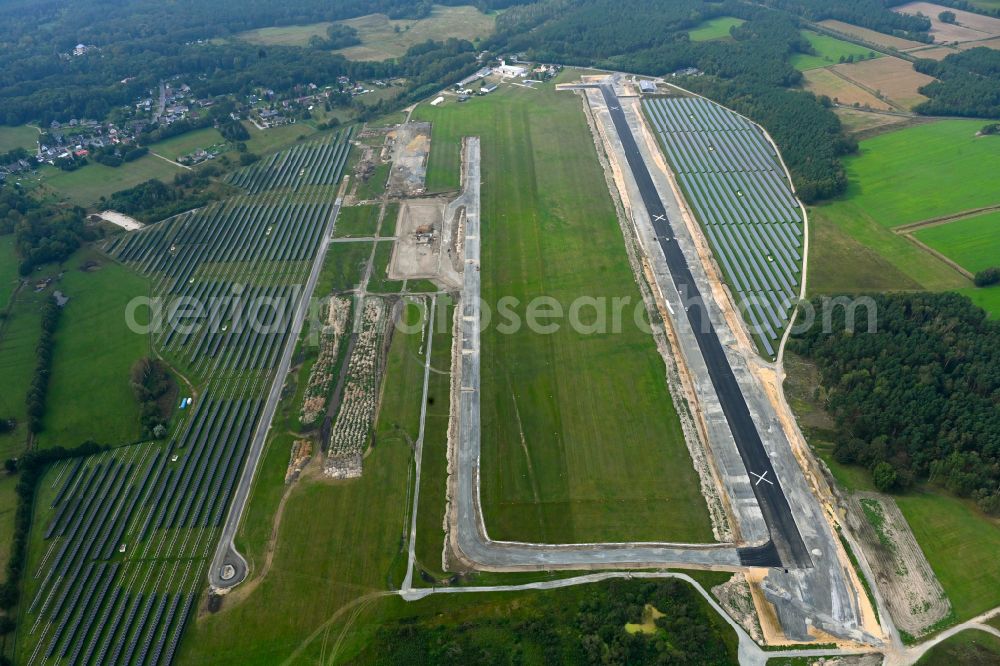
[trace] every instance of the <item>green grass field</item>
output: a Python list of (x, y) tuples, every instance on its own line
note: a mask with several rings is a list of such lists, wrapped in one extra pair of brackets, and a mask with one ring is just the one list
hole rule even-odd
[(380, 197), (384, 194), (391, 166), (391, 163), (384, 163), (375, 167), (366, 180), (362, 179), (358, 180), (355, 193), (358, 200), (372, 200)]
[(205, 149), (217, 144), (226, 142), (216, 128), (208, 127), (202, 129), (191, 131), (156, 143), (149, 146), (150, 150), (169, 159), (176, 160), (199, 149)]
[(956, 616), (960, 621), (968, 619), (1000, 604), (1000, 587), (995, 582), (1000, 579), (1000, 560), (995, 556), (1000, 550), (1000, 520), (984, 516), (970, 502), (935, 491), (931, 492), (911, 493), (897, 497), (897, 502), (933, 569), (951, 601)]
[(843, 160), (850, 182), (846, 193), (839, 199), (810, 208), (810, 247), (808, 288), (811, 294), (845, 292), (924, 289), (933, 290), (961, 289), (971, 286), (968, 280), (948, 265), (890, 230), (894, 227), (998, 203), (1000, 196), (992, 185), (992, 175), (1000, 166), (1000, 137), (975, 137), (982, 121), (948, 120), (892, 131), (861, 142), (859, 154)]
[(344, 207), (340, 209), (335, 226), (335, 237), (362, 237), (375, 236), (380, 207), (375, 205), (365, 205), (353, 207)]
[[(664, 367), (652, 340), (632, 322), (633, 307), (642, 303), (627, 260), (615, 214), (578, 98), (548, 85), (531, 90), (509, 87), (464, 105), (418, 106), (415, 117), (433, 122), (432, 149), (428, 166), (428, 190), (451, 189), (457, 185), (460, 137), (477, 134), (482, 140), (483, 298), (490, 305), (507, 295), (519, 299), (518, 313), (523, 319), (527, 302), (537, 296), (551, 296), (565, 309), (578, 297), (631, 299), (620, 333), (578, 334), (564, 320), (557, 333), (539, 334), (525, 327), (504, 336), (495, 325), (484, 328), (482, 342), (482, 498), (487, 528), (493, 538), (562, 542), (634, 539), (712, 540), (707, 512), (667, 388)], [(588, 309), (583, 321), (594, 321)]]
[[(868, 59), (873, 52), (869, 48), (835, 38), (828, 35), (818, 33), (808, 30), (802, 30), (801, 34), (810, 43), (816, 55), (796, 53), (790, 59), (792, 66), (801, 71), (834, 65), (842, 62), (841, 57), (845, 60), (853, 55), (854, 60)], [(881, 54), (874, 52), (875, 57), (879, 57)]]
[(947, 224), (921, 229), (914, 233), (917, 239), (947, 256), (969, 271), (975, 273), (986, 268), (1000, 265), (1000, 211), (951, 222)]
[(138, 184), (154, 178), (169, 182), (182, 169), (153, 155), (147, 155), (139, 159), (114, 168), (93, 162), (74, 171), (66, 172), (51, 166), (45, 166), (40, 171), (45, 185), (55, 191), (58, 197), (63, 198), (74, 204), (86, 207), (96, 204), (102, 196), (107, 197), (118, 191), (130, 188)]
[(717, 17), (704, 22), (688, 32), (689, 39), (694, 42), (715, 40), (729, 37), (731, 27), (742, 25), (745, 21), (741, 19), (730, 17)]
[(882, 226), (892, 227), (984, 206), (1000, 203), (1000, 192), (989, 185), (991, 176), (1000, 169), (1000, 136), (974, 136), (984, 123), (979, 120), (947, 120), (893, 131), (861, 142), (860, 153), (844, 160), (850, 183), (845, 199), (859, 211), (863, 211)]
[(19, 274), (18, 270), (19, 262), (16, 255), (13, 234), (0, 236), (0, 313), (6, 309), (19, 280)]
[[(57, 287), (70, 299), (65, 307), (57, 329), (44, 429), (38, 439), (42, 446), (60, 445), (73, 447), (88, 439), (112, 445), (134, 441), (139, 435), (139, 407), (129, 385), (129, 370), (136, 360), (149, 354), (149, 337), (129, 331), (125, 318), (125, 308), (131, 298), (148, 294), (149, 288), (147, 280), (96, 253), (85, 251), (78, 252), (66, 266), (64, 275)], [(85, 261), (100, 261), (99, 269), (87, 271), (79, 270)]]
[(962, 294), (967, 296), (978, 306), (985, 310), (994, 319), (1000, 318), (1000, 286), (994, 286), (989, 288), (979, 288), (971, 287), (958, 290)]
[(926, 652), (917, 663), (918, 666), (954, 666), (995, 664), (1000, 663), (1000, 638), (983, 631), (970, 629), (961, 632), (943, 641)]
[(393, 249), (394, 243), (391, 241), (380, 241), (377, 246), (368, 287), (368, 291), (376, 293), (397, 293), (402, 290), (403, 281), (395, 281), (388, 278), (387, 272)]
[(24, 148), (30, 152), (34, 152), (37, 147), (38, 132), (36, 128), (25, 125), (18, 126), (0, 126), (0, 153), (5, 152), (19, 147)]
[(352, 60), (384, 60), (401, 56), (412, 46), (429, 40), (444, 41), (450, 38), (462, 39), (474, 42), (493, 33), (495, 17), (488, 15), (471, 6), (449, 7), (435, 4), (429, 17), (417, 20), (407, 19), (393, 20), (382, 14), (372, 14), (340, 22), (355, 28), (362, 44), (335, 51)]
[(0, 322), (0, 378), (0, 418), (15, 418), (19, 425), (14, 432), (0, 435), (0, 455), (5, 458), (18, 456), (23, 453), (27, 435), (26, 420), (26, 395), (36, 367), (36, 348), (41, 328), (41, 296), (36, 294), (32, 286), (21, 290), (12, 304), (7, 318)]
[(248, 151), (260, 155), (264, 155), (295, 144), (302, 138), (307, 138), (316, 133), (316, 128), (308, 122), (301, 122), (263, 130), (259, 130), (250, 122), (243, 123), (250, 134), (250, 139), (246, 141)]
[(369, 258), (372, 248), (372, 242), (363, 242), (337, 243), (331, 244), (317, 284), (317, 293), (326, 294), (354, 289), (360, 282), (360, 268)]

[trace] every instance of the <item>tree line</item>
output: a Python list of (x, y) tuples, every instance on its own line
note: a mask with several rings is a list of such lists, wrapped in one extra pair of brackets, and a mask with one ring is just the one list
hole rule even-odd
[[(475, 613), (458, 625), (414, 616), (382, 625), (354, 663), (373, 664), (588, 664), (612, 666), (630, 664), (683, 664), (720, 666), (737, 662), (727, 646), (724, 631), (711, 615), (711, 611), (692, 587), (678, 580), (669, 579), (653, 582), (617, 581), (591, 586), (585, 591), (541, 592), (508, 613)], [(647, 603), (661, 613), (645, 631), (627, 632), (626, 623), (644, 624)], [(580, 596), (580, 600), (564, 598), (569, 595)]]
[(142, 438), (162, 439), (166, 435), (172, 399), (176, 393), (176, 386), (165, 364), (157, 359), (145, 357), (136, 361), (130, 370), (129, 383), (140, 406), (142, 431)]
[[(873, 295), (877, 326), (875, 332), (848, 327), (847, 308), (834, 308), (831, 332), (818, 325), (790, 339), (789, 349), (816, 362), (827, 394), (826, 407), (836, 423), (834, 455), (839, 462), (865, 466), (872, 472), (875, 485), (883, 491), (904, 490), (925, 479), (939, 483), (957, 495), (974, 499), (984, 511), (1000, 515), (1000, 323), (988, 319), (985, 312), (956, 292)], [(816, 311), (825, 311), (818, 301)]]
[(41, 307), (41, 331), (36, 347), (36, 363), (33, 377), (26, 396), (27, 419), (29, 430), (33, 433), (41, 432), (46, 409), (46, 402), (51, 374), (55, 335), (62, 309), (58, 304), (54, 296), (49, 296)]

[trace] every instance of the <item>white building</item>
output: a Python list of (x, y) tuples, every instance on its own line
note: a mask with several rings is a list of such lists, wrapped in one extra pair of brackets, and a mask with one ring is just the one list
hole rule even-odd
[(500, 66), (495, 69), (495, 72), (504, 78), (522, 78), (527, 75), (528, 70), (527, 67), (514, 65), (507, 65), (504, 60), (500, 60)]

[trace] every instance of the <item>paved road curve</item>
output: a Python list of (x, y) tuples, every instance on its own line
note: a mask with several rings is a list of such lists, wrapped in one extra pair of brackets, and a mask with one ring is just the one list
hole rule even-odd
[(247, 561), (235, 548), (234, 539), (246, 505), (256, 471), (281, 394), (299, 336), (330, 244), (334, 226), (342, 202), (339, 197), (335, 204), (317, 250), (309, 276), (302, 292), (299, 304), (290, 323), (290, 328), (278, 367), (275, 372), (261, 418), (254, 433), (249, 452), (225, 522), (219, 544), (209, 570), (209, 584), (216, 589), (226, 589), (236, 586), (245, 579), (248, 569)]

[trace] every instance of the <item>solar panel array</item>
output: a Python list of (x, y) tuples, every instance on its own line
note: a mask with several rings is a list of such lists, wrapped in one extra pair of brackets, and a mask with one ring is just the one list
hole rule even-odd
[(773, 356), (799, 293), (804, 225), (799, 206), (773, 148), (758, 127), (738, 114), (702, 98), (644, 98), (644, 107), (663, 144), (667, 157), (690, 204), (705, 231), (714, 253), (736, 295), (751, 330), (768, 356)]
[(179, 424), (168, 441), (121, 447), (89, 458), (62, 462), (49, 477), (47, 512), (39, 529), (45, 548), (28, 566), (24, 593), (29, 625), (18, 647), (23, 663), (164, 664), (172, 661), (199, 592), (264, 405), (264, 399), (289, 333), (290, 318), (304, 296), (302, 288), (331, 217), (345, 155), (331, 148), (315, 166), (324, 181), (298, 193), (263, 190), (262, 194), (237, 196), (112, 239), (104, 248), (110, 255), (148, 277), (169, 321), (173, 304), (200, 304), (205, 315), (188, 321), (182, 316), (151, 336), (159, 354), (183, 371), (182, 395), (193, 395), (186, 381), (195, 383), (194, 403), (178, 413)]

